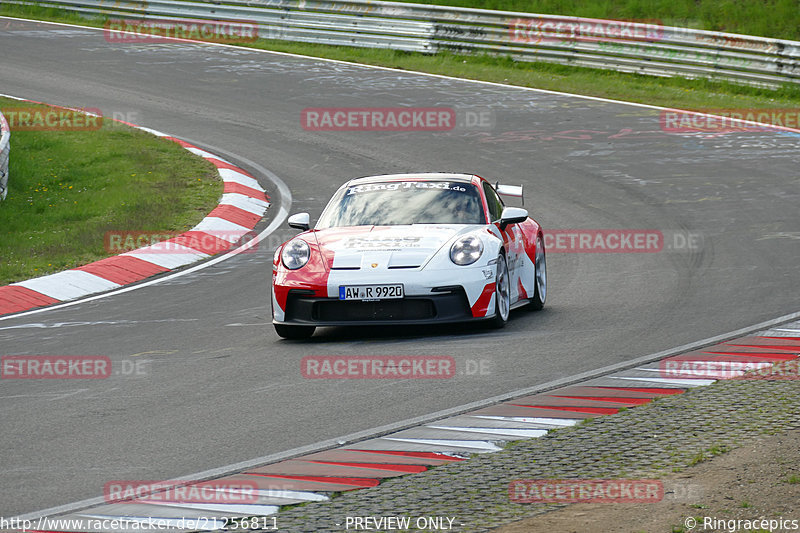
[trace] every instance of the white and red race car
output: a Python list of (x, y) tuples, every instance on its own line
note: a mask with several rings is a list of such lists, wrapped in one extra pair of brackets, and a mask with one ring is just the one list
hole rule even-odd
[(305, 231), (277, 248), (273, 261), (272, 294), (273, 323), (279, 336), (287, 338), (309, 338), (319, 326), (443, 323), (486, 320), (498, 328), (505, 325), (511, 309), (528, 303), (531, 309), (542, 309), (546, 296), (546, 263), (542, 228), (520, 207), (505, 207), (499, 196), (522, 196), (522, 186), (493, 185), (477, 175), (441, 173), (378, 175), (351, 180), (340, 187), (329, 201), (314, 229), (310, 229), (308, 213), (295, 214), (288, 219), (289, 226)]

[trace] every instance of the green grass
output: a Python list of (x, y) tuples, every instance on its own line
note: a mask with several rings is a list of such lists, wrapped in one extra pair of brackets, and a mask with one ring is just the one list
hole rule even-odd
[[(0, 285), (71, 268), (111, 255), (105, 251), (104, 236), (109, 231), (140, 231), (155, 232), (184, 231), (199, 222), (217, 203), (222, 187), (214, 167), (204, 160), (191, 154), (175, 143), (105, 119), (102, 129), (86, 131), (14, 131), (12, 126), (8, 197), (0, 205)], [(0, 98), (0, 107), (5, 111), (15, 108), (46, 107)]]
[[(247, 46), (263, 49), (444, 75), (557, 91), (685, 109), (728, 109), (797, 108), (800, 104), (800, 86), (794, 85), (778, 89), (757, 88), (706, 80), (688, 80), (680, 78), (662, 78), (577, 67), (570, 67), (546, 63), (517, 62), (505, 57), (459, 55), (450, 53), (428, 54), (402, 52), (383, 49), (366, 49), (269, 40), (260, 40)], [(102, 27), (104, 20), (82, 18), (59, 10), (2, 4), (0, 14)], [(538, 9), (541, 4), (525, 3), (532, 9)], [(498, 7), (487, 3), (484, 7)], [(552, 6), (563, 7), (559, 2)]]

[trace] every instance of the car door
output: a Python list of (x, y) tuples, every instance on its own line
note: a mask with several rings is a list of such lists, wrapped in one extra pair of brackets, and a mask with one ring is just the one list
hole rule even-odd
[(484, 181), (483, 186), (492, 224), (496, 226), (503, 238), (510, 279), (510, 299), (512, 304), (516, 302), (521, 298), (526, 297), (520, 281), (521, 271), (521, 254), (524, 254), (524, 235), (517, 224), (510, 225), (504, 230), (500, 230), (499, 223), (504, 205), (501, 199), (489, 182)]

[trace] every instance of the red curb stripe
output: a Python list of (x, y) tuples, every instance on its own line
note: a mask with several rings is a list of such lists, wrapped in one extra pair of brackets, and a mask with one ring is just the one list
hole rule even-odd
[(356, 468), (360, 468), (381, 470), (411, 473), (419, 473), (427, 470), (427, 467), (422, 465), (394, 464), (372, 463), (362, 463), (340, 462), (312, 460), (307, 462), (316, 464), (340, 466)]
[(270, 198), (263, 192), (236, 182), (228, 181), (224, 181), (223, 193), (236, 193), (240, 194), (261, 200), (266, 201)]
[(553, 410), (557, 410), (582, 413), (601, 414), (614, 414), (620, 411), (616, 408), (586, 407), (562, 406), (550, 406), (532, 405), (510, 404), (522, 407)]
[(329, 477), (323, 476), (281, 475), (283, 474), (264, 474), (248, 472), (245, 474), (250, 475), (273, 478), (286, 479), (343, 485), (358, 487), (372, 487), (376, 486), (381, 482), (377, 479), (369, 478)]
[(219, 169), (228, 169), (244, 175), (253, 179), (255, 179), (252, 175), (239, 167), (232, 164), (213, 157), (206, 157), (205, 159), (212, 163), (213, 165)]
[(796, 358), (796, 354), (787, 354), (784, 352), (769, 353), (765, 352), (761, 353), (733, 352), (705, 352), (714, 355), (728, 355), (746, 357), (751, 357), (769, 359), (773, 358), (779, 360), (790, 360)]
[(104, 259), (78, 267), (72, 270), (79, 270), (87, 272), (121, 285), (129, 284), (159, 273), (167, 272), (169, 269), (129, 255), (120, 255)]
[(651, 402), (654, 398), (642, 398), (620, 397), (600, 397), (578, 396), (571, 396), (553, 395), (551, 396), (557, 398), (576, 399), (606, 402), (611, 402), (622, 403), (632, 405), (642, 405)]
[(187, 142), (175, 137), (171, 136), (166, 136), (162, 138), (164, 138), (172, 141), (175, 142), (185, 148), (190, 148), (199, 149), (199, 148)]
[(800, 344), (796, 344), (768, 345), (767, 344), (761, 345), (754, 345), (732, 344), (728, 344), (725, 346), (741, 347), (745, 348), (762, 349), (787, 350), (796, 351), (800, 351)]
[(262, 217), (254, 214), (232, 205), (221, 204), (211, 211), (207, 216), (212, 217), (216, 217), (224, 219), (244, 227), (251, 229), (255, 226)]
[(765, 355), (758, 355), (742, 353), (743, 354), (707, 354), (704, 356), (701, 354), (690, 354), (670, 357), (663, 360), (662, 361), (693, 362), (737, 362), (741, 363), (756, 362), (764, 362), (783, 358), (785, 353)]
[(233, 243), (217, 237), (209, 233), (200, 231), (188, 231), (165, 242), (178, 244), (209, 255), (213, 255), (228, 250), (233, 246)]
[(636, 388), (620, 387), (602, 386), (597, 388), (614, 390), (639, 392), (656, 394), (659, 395), (667, 395), (680, 394), (685, 392), (685, 389), (675, 388)]
[(0, 287), (0, 314), (13, 313), (23, 311), (37, 307), (58, 303), (60, 301), (25, 287), (9, 285)]
[(435, 452), (419, 452), (383, 450), (371, 450), (349, 449), (345, 451), (349, 451), (367, 453), (372, 453), (389, 455), (393, 455), (426, 459), (450, 461), (460, 461), (464, 460), (463, 458), (455, 457)]

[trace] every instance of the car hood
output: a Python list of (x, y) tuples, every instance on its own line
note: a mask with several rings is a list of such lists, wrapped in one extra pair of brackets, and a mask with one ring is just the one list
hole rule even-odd
[(414, 224), (399, 226), (363, 226), (317, 230), (312, 232), (329, 269), (338, 270), (356, 270), (369, 267), (373, 269), (402, 268), (413, 268), (422, 266), (454, 236), (474, 230), (475, 226), (454, 225)]

